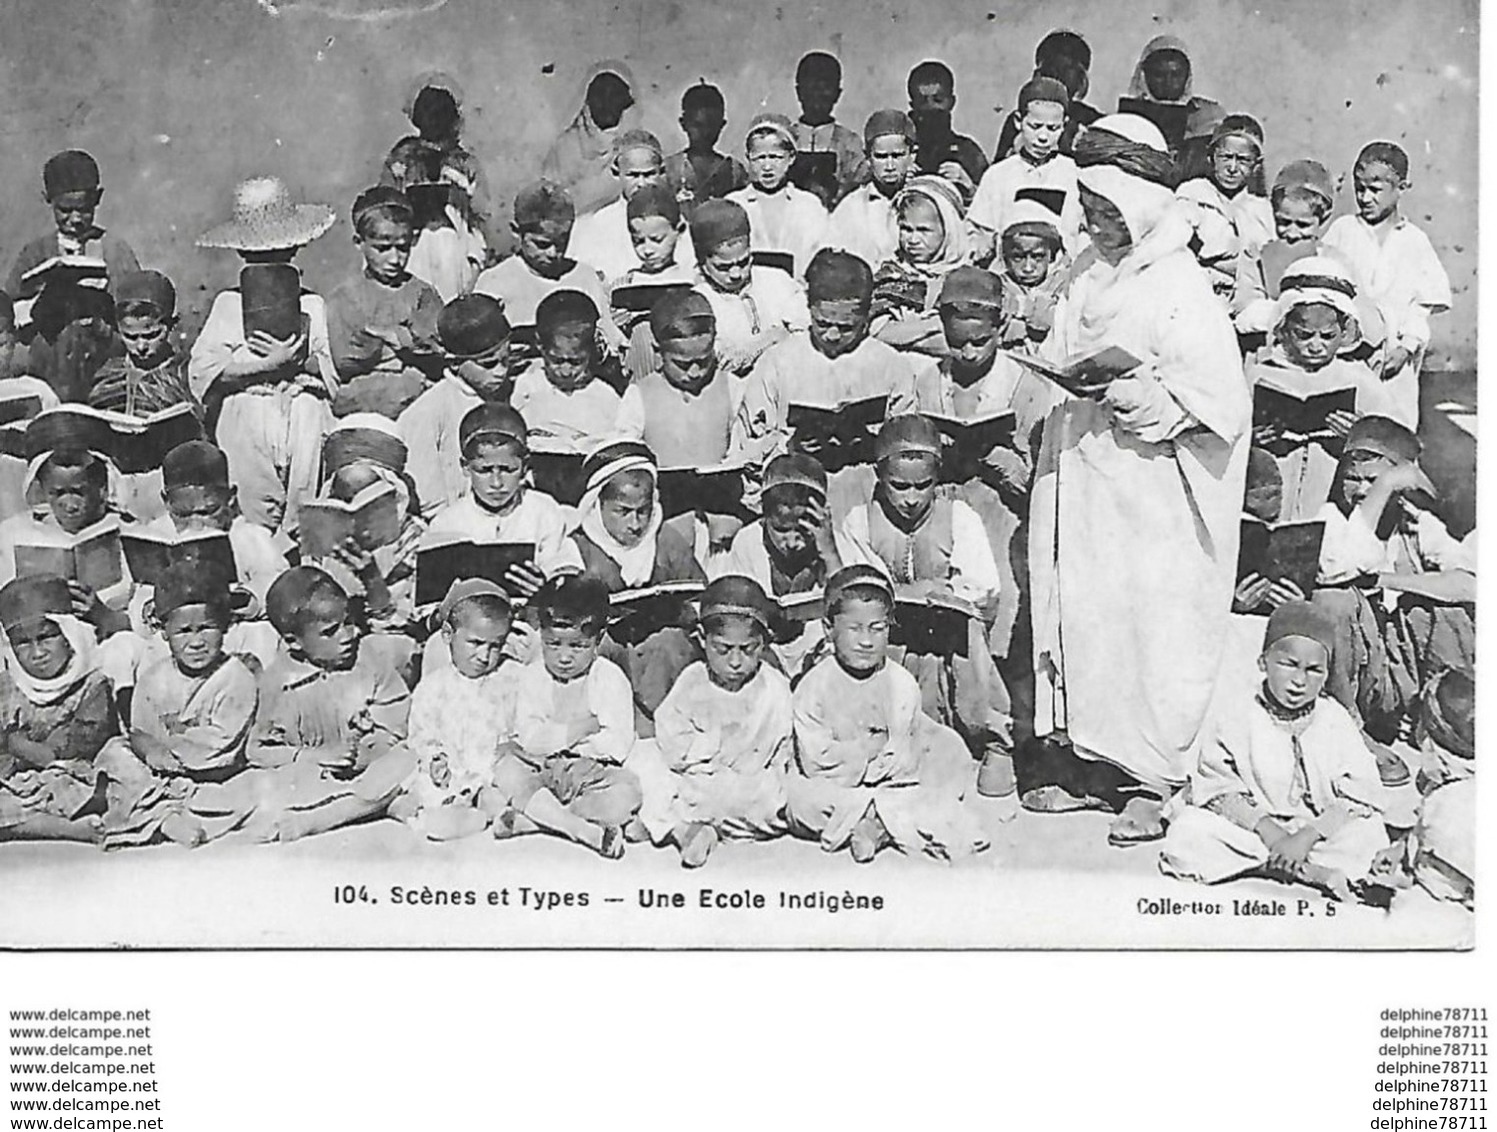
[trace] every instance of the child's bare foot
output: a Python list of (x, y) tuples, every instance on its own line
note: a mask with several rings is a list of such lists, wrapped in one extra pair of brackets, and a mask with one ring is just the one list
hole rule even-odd
[(630, 819), (623, 829), (623, 836), (628, 843), (643, 843), (651, 840), (648, 830), (637, 815)]
[(849, 842), (849, 850), (852, 857), (857, 863), (870, 863), (878, 852), (888, 841), (887, 830), (875, 812), (870, 808), (869, 812), (859, 821), (852, 831)]
[(691, 823), (677, 838), (681, 863), (684, 868), (698, 868), (705, 864), (719, 840), (719, 836), (715, 828), (705, 823)]
[(603, 826), (596, 851), (606, 859), (619, 859), (624, 855), (625, 843), (622, 829), (616, 826)]
[(190, 848), (195, 848), (207, 842), (207, 833), (199, 823), (189, 815), (177, 813), (170, 815), (163, 820), (160, 829), (163, 836), (174, 843)]

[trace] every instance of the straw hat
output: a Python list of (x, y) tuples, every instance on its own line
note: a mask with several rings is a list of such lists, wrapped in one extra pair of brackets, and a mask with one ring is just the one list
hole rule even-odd
[(197, 240), (197, 246), (255, 252), (279, 250), (305, 245), (326, 232), (335, 222), (335, 214), (329, 207), (319, 204), (295, 204), (285, 182), (274, 176), (252, 178), (242, 182), (235, 189), (232, 219), (209, 230)]

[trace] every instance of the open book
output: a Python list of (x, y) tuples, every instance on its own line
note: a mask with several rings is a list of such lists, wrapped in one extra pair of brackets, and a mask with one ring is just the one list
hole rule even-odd
[(288, 264), (246, 264), (240, 271), (243, 328), (246, 338), (257, 332), (263, 332), (280, 341), (299, 336), (302, 328), (301, 293), (301, 274), (295, 267)]
[(663, 517), (667, 519), (697, 511), (721, 515), (735, 515), (741, 513), (744, 490), (744, 466), (740, 461), (700, 467), (659, 469), (657, 487)]
[(790, 403), (787, 412), (787, 423), (792, 432), (791, 449), (815, 455), (829, 472), (853, 463), (867, 462), (872, 459), (871, 444), (873, 433), (885, 420), (888, 396), (879, 395), (832, 405), (816, 405), (805, 403)]
[(614, 289), (610, 297), (610, 306), (615, 309), (626, 311), (634, 314), (648, 314), (659, 300), (672, 293), (683, 293), (691, 290), (692, 286), (689, 282), (673, 282), (669, 283), (633, 283), (619, 286)]
[(397, 493), (391, 484), (382, 482), (365, 488), (348, 501), (320, 498), (304, 503), (299, 511), (297, 536), (302, 562), (330, 554), (347, 539), (353, 538), (366, 552), (391, 544), (399, 537), (402, 519)]
[(968, 655), (969, 622), (980, 614), (972, 603), (948, 591), (916, 593), (896, 584), (895, 622), (890, 635), (891, 643), (919, 652), (946, 653), (962, 656)]
[(1334, 438), (1328, 426), (1328, 416), (1335, 411), (1355, 412), (1356, 387), (1343, 377), (1334, 376), (1335, 367), (1329, 367), (1317, 374), (1283, 370), (1270, 366), (1256, 368), (1257, 380), (1253, 392), (1254, 424), (1277, 424), (1286, 434), (1307, 439)]
[(1269, 524), (1245, 516), (1241, 522), (1241, 536), (1237, 576), (1239, 580), (1253, 573), (1275, 582), (1287, 580), (1293, 583), (1307, 596), (1312, 592), (1318, 571), (1320, 551), (1326, 524), (1320, 520), (1307, 520)]
[(926, 411), (922, 414), (934, 423), (943, 435), (948, 438), (961, 455), (982, 456), (998, 446), (1011, 443), (1017, 417), (1011, 409), (976, 418), (965, 419)]
[(1002, 351), (1005, 355), (1031, 371), (1043, 376), (1074, 396), (1093, 398), (1105, 391), (1112, 381), (1133, 371), (1141, 365), (1143, 361), (1121, 347), (1109, 346), (1097, 351), (1073, 356), (1058, 364), (1015, 351)]
[(124, 577), (119, 518), (112, 515), (71, 536), (59, 528), (36, 523), (18, 537), (13, 551), (17, 577), (49, 575), (80, 583), (98, 592), (120, 583)]
[(27, 435), (28, 458), (52, 447), (54, 432), (50, 423), (58, 425), (56, 435), (90, 438), (86, 443), (99, 449), (114, 462), (119, 471), (128, 474), (147, 472), (161, 467), (167, 454), (180, 443), (203, 437), (202, 426), (193, 404), (182, 402), (147, 416), (134, 416), (72, 402), (38, 413)]
[(530, 439), (529, 468), (532, 482), (536, 489), (551, 496), (563, 505), (576, 507), (584, 493), (586, 478), (583, 472), (584, 456), (579, 452), (565, 450), (558, 439), (532, 433)]
[(453, 583), (462, 579), (479, 578), (507, 587), (505, 575), (511, 566), (522, 563), (534, 563), (535, 543), (478, 543), (470, 541), (457, 541), (423, 548), (417, 553), (415, 605), (420, 606), (438, 604), (445, 598)]
[(610, 595), (611, 620), (618, 624), (614, 634), (624, 643), (631, 643), (656, 628), (680, 624), (685, 606), (700, 596), (705, 586), (699, 581), (680, 580), (618, 591)]
[(760, 249), (751, 252), (751, 262), (753, 266), (758, 266), (776, 268), (794, 276), (795, 262), (793, 253), (787, 251)]
[(32, 393), (8, 398), (0, 399), (0, 427), (10, 426), (23, 431), (27, 423), (42, 411), (42, 401), (40, 395)]
[(54, 284), (71, 285), (85, 285), (103, 287), (107, 285), (107, 263), (101, 258), (82, 255), (60, 255), (48, 259), (27, 271), (21, 277), (22, 289), (29, 293)]
[(120, 532), (121, 546), (133, 580), (142, 585), (155, 586), (169, 566), (182, 561), (212, 563), (232, 584), (237, 578), (237, 567), (230, 538), (225, 531), (204, 531), (178, 532), (168, 535), (139, 528), (125, 527)]

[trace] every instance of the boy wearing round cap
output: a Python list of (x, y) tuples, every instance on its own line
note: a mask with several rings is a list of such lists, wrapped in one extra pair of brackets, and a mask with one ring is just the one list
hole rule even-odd
[(248, 812), (241, 806), (222, 806), (211, 789), (198, 801), (199, 788), (226, 782), (245, 768), (247, 744), (260, 701), (255, 670), (239, 657), (225, 652), (225, 639), (233, 618), (231, 580), (221, 571), (202, 562), (184, 561), (171, 565), (156, 584), (147, 615), (165, 642), (170, 655), (145, 666), (138, 675), (131, 700), (129, 733), (111, 742), (99, 756), (97, 767), (109, 780), (105, 833), (110, 847), (148, 843), (158, 835), (189, 845), (199, 844), (236, 828)]
[(567, 189), (552, 181), (542, 180), (523, 186), (514, 199), (512, 226), (518, 253), (483, 271), (473, 286), (474, 293), (491, 296), (501, 303), (504, 313), (513, 327), (534, 327), (538, 303), (556, 290), (577, 290), (592, 297), (602, 310), (607, 306), (608, 291), (597, 267), (568, 254), (575, 250), (574, 231), (576, 211)]
[[(242, 292), (234, 288), (218, 293), (190, 354), (189, 375), (195, 395), (217, 417), (216, 438), (228, 459), (245, 517), (274, 531), (295, 531), (297, 506), (316, 492), (321, 438), (331, 418), (329, 403), (339, 386), (330, 347), (326, 309), (322, 297), (303, 289), (299, 301), (303, 319), (302, 332), (282, 341), (262, 330), (246, 334)], [(323, 205), (295, 204), (285, 183), (276, 177), (258, 177), (236, 187), (233, 218), (199, 237), (198, 247), (234, 249), (247, 264), (290, 264), (298, 250), (327, 231), (335, 221), (332, 210)]]
[(422, 517), (428, 518), (466, 493), (467, 482), (461, 466), (460, 424), (467, 412), (481, 404), (508, 401), (514, 387), (510, 361), (511, 328), (500, 302), (488, 295), (462, 295), (445, 306), (438, 320), (438, 336), (446, 356), (446, 374), (402, 412), (396, 424), (409, 450), (409, 471)]
[(1347, 435), (1331, 499), (1317, 515), (1326, 523), (1313, 602), (1333, 619), (1338, 642), (1329, 684), (1331, 694), (1358, 717), (1365, 731), (1377, 742), (1388, 743), (1410, 728), (1419, 692), (1428, 679), (1445, 668), (1474, 668), (1475, 536), (1457, 540), (1434, 510), (1436, 491), (1418, 464), (1421, 448), (1415, 434), (1397, 422), (1377, 415), (1360, 418)]
[(1036, 77), (1023, 84), (1018, 96), (1019, 135), (1016, 151), (988, 168), (977, 188), (968, 214), (971, 221), (994, 237), (1000, 237), (1013, 221), (1009, 214), (1021, 189), (1043, 189), (1059, 197), (1057, 224), (1068, 253), (1074, 256), (1079, 249), (1082, 219), (1075, 161), (1061, 150), (1061, 140), (1068, 125), (1070, 97), (1066, 87), (1054, 78)]
[(718, 153), (715, 149), (726, 123), (724, 98), (719, 88), (702, 80), (682, 93), (679, 123), (687, 138), (687, 145), (682, 151), (666, 156), (665, 163), (667, 182), (681, 203), (688, 220), (694, 213), (696, 206), (709, 199), (720, 198), (748, 184), (748, 173), (736, 158)]
[(823, 243), (828, 221), (827, 208), (817, 196), (793, 185), (789, 176), (799, 147), (793, 125), (784, 115), (763, 113), (754, 117), (746, 134), (745, 148), (750, 184), (724, 198), (741, 205), (749, 217), (753, 238), (753, 251), (788, 253), (792, 258), (792, 275), (802, 278), (813, 254)]
[[(1056, 29), (1044, 36), (1035, 49), (1033, 78), (1047, 77), (1062, 82), (1069, 96), (1067, 122), (1060, 139), (1060, 153), (1071, 154), (1077, 133), (1102, 116), (1099, 110), (1083, 101), (1089, 91), (1089, 71), (1092, 64), (1092, 49), (1082, 35), (1070, 29)], [(1020, 112), (1016, 109), (1008, 114), (1001, 129), (993, 160), (998, 162), (1011, 155), (1017, 146), (1020, 127)]]
[(1329, 619), (1307, 602), (1288, 602), (1271, 614), (1259, 663), (1264, 682), (1255, 697), (1228, 710), (1176, 804), (1160, 854), (1161, 872), (1184, 879), (1212, 884), (1252, 874), (1311, 885), (1339, 900), (1354, 900), (1377, 855), (1389, 845), (1383, 818), (1385, 797), (1376, 762), (1354, 720), (1336, 700), (1323, 695), (1338, 637)]
[(713, 581), (701, 595), (696, 637), (704, 658), (684, 669), (656, 711), (656, 739), (637, 742), (627, 764), (640, 781), (643, 797), (639, 820), (653, 842), (676, 844), (684, 867), (700, 867), (722, 838), (768, 839), (784, 833), (785, 778), (793, 752), (791, 694), (786, 676), (765, 663), (775, 608), (758, 583), (744, 576), (722, 576)]
[(0, 625), (4, 655), (0, 668), (0, 840), (53, 839), (99, 843), (102, 831), (96, 802), (95, 756), (118, 728), (112, 686), (95, 662), (95, 630), (74, 616), (71, 595), (60, 577), (38, 577), (13, 580), (0, 589)]
[(855, 861), (867, 864), (884, 847), (950, 860), (968, 858), (988, 845), (974, 818), (962, 805), (973, 783), (973, 764), (959, 736), (924, 713), (914, 676), (887, 658), (895, 605), (894, 591), (885, 574), (870, 565), (851, 565), (827, 580), (824, 621), (831, 651), (802, 678), (792, 696), (796, 759), (787, 781), (787, 819), (793, 835), (818, 842), (826, 853), (847, 848)]
[(697, 257), (696, 288), (712, 306), (717, 325), (717, 350), (722, 363), (734, 376), (745, 377), (766, 350), (796, 331), (806, 329), (809, 319), (803, 287), (783, 271), (752, 264), (752, 233), (748, 215), (742, 206), (726, 199), (705, 201), (693, 213), (691, 228)]
[(415, 234), (415, 216), (409, 200), (395, 188), (375, 187), (358, 195), (350, 211), (355, 241), (363, 256), (363, 268), (357, 277), (343, 281), (329, 296), (327, 302), (331, 352), (341, 383), (332, 407), (336, 417), (363, 411), (379, 412), (393, 419), (424, 390), (429, 380), (439, 375), (441, 352), (437, 337), (437, 322), (443, 303), (436, 289), (408, 271)]
[[(615, 140), (612, 170), (621, 187), (621, 196), (593, 212), (578, 217), (572, 235), (571, 249), (578, 259), (597, 269), (606, 281), (621, 277), (638, 263), (630, 233), (627, 210), (628, 201), (643, 188), (650, 185), (667, 185), (663, 151), (658, 139), (648, 131), (635, 129), (622, 132)], [(677, 242), (674, 261), (688, 267), (695, 258), (688, 233)]]
[(1003, 283), (1005, 322), (1003, 334), (1005, 346), (1035, 353), (1053, 330), (1055, 309), (1069, 287), (1072, 266), (1055, 212), (1050, 208), (1042, 190), (1020, 189), (1007, 215), (1007, 225), (998, 236), (998, 271)]
[(1184, 181), (1177, 190), (1177, 198), (1184, 202), (1196, 228), (1197, 256), (1211, 275), (1214, 289), (1221, 295), (1232, 295), (1242, 257), (1254, 257), (1276, 234), (1272, 207), (1262, 192), (1262, 152), (1264, 140), (1262, 126), (1248, 114), (1228, 114), (1215, 129), (1210, 140), (1208, 175)]
[(822, 246), (847, 251), (872, 264), (882, 264), (898, 251), (898, 230), (893, 201), (913, 172), (915, 160), (915, 126), (906, 113), (895, 110), (879, 110), (870, 116), (864, 128), (864, 144), (868, 174), (866, 181), (846, 193), (832, 211)]

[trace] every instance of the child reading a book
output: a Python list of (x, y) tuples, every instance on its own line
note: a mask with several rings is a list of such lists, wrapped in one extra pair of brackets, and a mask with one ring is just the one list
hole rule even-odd
[(96, 787), (95, 756), (117, 729), (112, 687), (95, 662), (95, 629), (74, 616), (72, 599), (66, 584), (57, 576), (16, 579), (0, 588), (0, 627), (3, 631), (4, 658), (0, 666), (0, 840), (53, 839), (99, 844), (102, 834)]
[(852, 253), (871, 264), (881, 264), (893, 257), (899, 246), (898, 224), (893, 202), (913, 172), (915, 157), (915, 126), (906, 113), (896, 110), (879, 110), (870, 116), (864, 128), (864, 144), (869, 175), (866, 183), (852, 188), (836, 205), (831, 214), (823, 246)]
[(569, 254), (579, 247), (573, 237), (576, 214), (572, 199), (564, 187), (552, 181), (540, 180), (522, 187), (514, 199), (512, 226), (518, 252), (479, 274), (472, 291), (498, 299), (512, 327), (534, 327), (539, 302), (555, 290), (575, 290), (591, 296), (602, 310), (606, 305), (607, 289), (598, 268)]
[[(266, 330), (246, 327), (243, 294), (237, 287), (218, 294), (190, 354), (189, 374), (194, 394), (217, 418), (216, 437), (227, 456), (244, 516), (273, 530), (294, 531), (299, 501), (316, 493), (321, 439), (331, 419), (329, 403), (339, 386), (330, 348), (325, 304), (321, 297), (303, 288), (297, 300), (304, 319), (300, 332), (279, 339)], [(247, 265), (290, 264), (298, 250), (327, 231), (336, 220), (332, 210), (320, 204), (295, 204), (285, 183), (275, 176), (247, 179), (235, 189), (234, 217), (199, 237), (198, 247), (234, 249)]]
[[(578, 508), (579, 529), (571, 536), (582, 557), (584, 574), (603, 583), (611, 594), (674, 582), (705, 582), (705, 575), (688, 541), (664, 523), (657, 491), (658, 466), (652, 452), (637, 441), (608, 444), (589, 456), (584, 466), (586, 489)], [(641, 725), (647, 728), (653, 713), (682, 670), (695, 656), (693, 643), (681, 625), (681, 604), (667, 602), (668, 610), (658, 617), (645, 609), (610, 626), (606, 654), (628, 675)]]
[(1422, 446), (1410, 430), (1388, 418), (1367, 415), (1356, 422), (1346, 438), (1333, 496), (1318, 516), (1326, 522), (1313, 602), (1331, 617), (1337, 636), (1329, 683), (1330, 694), (1357, 717), (1368, 736), (1385, 744), (1408, 731), (1420, 688), (1442, 669), (1474, 667), (1475, 535), (1457, 540), (1433, 509), (1435, 491), (1418, 464)]
[(1066, 255), (1056, 215), (1048, 206), (1022, 188), (1011, 208), (1007, 211), (1008, 223), (999, 236), (999, 254), (1004, 304), (1003, 342), (1007, 347), (1033, 353), (1047, 339), (1053, 326), (1055, 307), (1069, 285), (1071, 265)]
[(812, 51), (802, 57), (796, 69), (795, 88), (802, 114), (793, 124), (797, 147), (795, 183), (818, 196), (827, 209), (832, 209), (843, 196), (867, 180), (868, 169), (863, 146), (856, 134), (835, 120), (834, 109), (842, 94), (842, 68), (839, 60), (828, 52)]
[(641, 438), (644, 427), (643, 405), (638, 387), (627, 383), (618, 359), (605, 353), (599, 332), (600, 310), (591, 298), (579, 291), (558, 290), (543, 298), (537, 309), (536, 335), (541, 357), (517, 375), (510, 403), (524, 416), (534, 442), (545, 436), (545, 448), (557, 452), (583, 453), (618, 438)]
[(1192, 247), (1212, 278), (1213, 289), (1223, 297), (1232, 295), (1242, 258), (1252, 259), (1276, 234), (1272, 208), (1262, 192), (1262, 165), (1263, 129), (1256, 119), (1246, 114), (1227, 115), (1213, 131), (1209, 146), (1209, 170), (1206, 176), (1189, 179), (1177, 188), (1177, 198), (1184, 202), (1197, 232)]
[(508, 401), (514, 388), (509, 359), (511, 328), (499, 301), (489, 296), (474, 294), (455, 299), (444, 308), (438, 322), (438, 336), (446, 356), (446, 374), (403, 412), (396, 423), (409, 451), (409, 471), (421, 515), (428, 519), (466, 493), (467, 482), (461, 466), (460, 424), (467, 412), (483, 403)]
[(827, 581), (825, 630), (833, 651), (806, 674), (792, 694), (796, 759), (786, 781), (788, 825), (795, 836), (818, 841), (824, 851), (834, 853), (846, 847), (855, 861), (867, 864), (883, 847), (950, 860), (966, 859), (988, 844), (963, 804), (973, 782), (974, 766), (959, 736), (921, 711), (921, 694), (913, 675), (887, 658), (895, 600), (888, 577), (869, 565), (842, 568)]
[[(761, 498), (763, 517), (741, 528), (727, 554), (706, 563), (711, 577), (738, 575), (752, 578), (769, 595), (788, 606), (819, 594), (828, 577), (837, 572), (851, 553), (831, 522), (827, 503), (828, 473), (814, 458), (803, 454), (785, 454), (772, 459), (765, 468)], [(782, 671), (793, 681), (801, 675), (825, 638), (820, 618), (781, 616), (774, 619), (770, 647)]]
[(682, 231), (681, 208), (674, 194), (666, 185), (650, 185), (640, 190), (629, 199), (626, 209), (630, 235), (639, 262), (610, 283), (610, 319), (602, 324), (603, 329), (615, 331), (629, 343), (624, 356), (630, 372), (636, 380), (659, 364), (655, 341), (648, 332), (648, 310), (630, 294), (638, 288), (659, 288), (644, 293), (658, 298), (666, 285), (673, 284), (685, 289), (695, 281), (691, 267), (676, 261), (675, 247)]
[(1323, 693), (1338, 640), (1330, 620), (1306, 602), (1281, 605), (1269, 618), (1260, 665), (1264, 682), (1254, 699), (1237, 704), (1220, 722), (1170, 821), (1159, 859), (1162, 873), (1210, 884), (1253, 875), (1312, 885), (1338, 900), (1354, 900), (1378, 853), (1389, 845), (1383, 821), (1384, 793), (1374, 758), (1355, 722), (1341, 705)]
[(415, 236), (415, 218), (409, 199), (395, 188), (377, 187), (362, 192), (352, 204), (353, 237), (363, 256), (363, 269), (357, 277), (345, 281), (329, 295), (327, 302), (331, 354), (341, 382), (332, 409), (340, 417), (356, 412), (377, 412), (393, 419), (425, 389), (429, 379), (440, 375), (441, 351), (437, 338), (437, 320), (444, 304), (434, 287), (410, 274), (408, 265)]
[(972, 244), (955, 187), (938, 177), (924, 175), (911, 179), (894, 202), (899, 228), (899, 251), (878, 268), (874, 280), (873, 317), (869, 331), (880, 340), (900, 350), (939, 355), (944, 349), (935, 303), (942, 281), (951, 271), (972, 261)]
[(145, 666), (137, 678), (131, 703), (129, 733), (111, 741), (98, 756), (97, 768), (107, 779), (106, 846), (143, 845), (159, 836), (181, 844), (198, 845), (236, 828), (248, 814), (243, 805), (225, 804), (210, 788), (200, 802), (196, 796), (201, 786), (225, 783), (244, 769), (247, 745), (259, 702), (256, 672), (241, 658), (225, 652), (226, 635), (232, 620), (230, 578), (222, 571), (204, 563), (182, 561), (169, 566), (155, 584), (149, 615), (155, 630), (164, 639), (169, 655)]
[[(641, 190), (653, 184), (668, 188), (662, 147), (654, 134), (635, 128), (620, 134), (615, 141), (612, 170), (621, 187), (621, 196), (593, 212), (582, 215), (577, 220), (573, 235), (572, 249), (580, 260), (596, 268), (607, 282), (617, 279), (639, 263), (632, 241), (627, 214), (628, 202)], [(692, 263), (694, 256), (689, 235), (678, 241), (675, 248), (676, 262), (685, 267)]]
[(1019, 129), (1017, 150), (987, 168), (973, 198), (969, 215), (972, 222), (997, 238), (1015, 221), (1009, 214), (1021, 189), (1044, 189), (1060, 198), (1055, 208), (1056, 224), (1068, 251), (1076, 253), (1082, 221), (1074, 160), (1061, 150), (1061, 140), (1068, 126), (1070, 97), (1065, 85), (1053, 78), (1034, 77), (1019, 90), (1017, 102)]
[(441, 637), (451, 663), (424, 674), (411, 697), (408, 743), (417, 763), (400, 796), (390, 804), (390, 813), (433, 842), (452, 840), (483, 832), (505, 806), (493, 788), (500, 747), (513, 733), (515, 721), (516, 664), (505, 659), (504, 646), (513, 619), (509, 599), (501, 587), (479, 578), (456, 581), (438, 610)]
[(1380, 397), (1363, 411), (1379, 413), (1415, 429), (1419, 412), (1418, 396), (1421, 367), (1430, 336), (1429, 317), (1449, 309), (1451, 298), (1449, 279), (1426, 234), (1401, 213), (1401, 198), (1410, 189), (1408, 154), (1393, 142), (1377, 141), (1364, 145), (1353, 168), (1357, 215), (1337, 218), (1325, 233), (1325, 243), (1345, 257), (1381, 313), (1385, 327), (1386, 343), (1382, 360)]
[(958, 731), (982, 761), (977, 788), (987, 796), (1006, 797), (1015, 793), (1008, 697), (997, 672), (988, 641), (1001, 584), (988, 535), (977, 513), (960, 499), (938, 494), (942, 446), (941, 433), (927, 417), (913, 414), (890, 418), (880, 431), (875, 447), (877, 480), (872, 501), (852, 507), (842, 523), (842, 534), (856, 560), (884, 569), (895, 583), (896, 594), (918, 597), (939, 593), (957, 597), (970, 605), (964, 640), (950, 640), (938, 635), (913, 637), (893, 655), (918, 679), (924, 713)]
[(255, 809), (245, 826), (259, 839), (289, 841), (383, 814), (415, 765), (405, 739), (411, 695), (403, 679), (377, 651), (367, 647), (363, 630), (353, 615), (348, 596), (330, 575), (313, 567), (297, 566), (284, 573), (271, 588), (267, 601), (269, 619), (281, 636), (286, 651), (261, 677), (261, 704), (248, 749), (249, 767), (233, 800), (247, 795)]
[[(1342, 442), (1355, 421), (1358, 402), (1365, 401), (1376, 381), (1369, 368), (1340, 356), (1359, 336), (1354, 283), (1341, 264), (1327, 257), (1313, 256), (1296, 261), (1286, 272), (1277, 306), (1273, 349), (1265, 360), (1247, 365), (1246, 374), (1255, 391), (1253, 445), (1271, 453), (1277, 461), (1283, 485), (1282, 520), (1310, 519), (1329, 501)], [(1339, 406), (1311, 414), (1310, 398), (1322, 398)]]
[(747, 171), (735, 157), (720, 154), (715, 149), (726, 123), (724, 98), (719, 88), (702, 80), (682, 93), (679, 123), (687, 138), (687, 145), (682, 151), (666, 156), (665, 163), (667, 183), (682, 205), (683, 210), (689, 220), (698, 205), (709, 199), (720, 198), (749, 184)]
[(765, 661), (775, 607), (756, 581), (743, 576), (723, 576), (713, 581), (702, 594), (697, 637), (704, 659), (685, 668), (656, 713), (656, 739), (637, 742), (628, 763), (643, 788), (640, 822), (653, 842), (675, 844), (684, 868), (701, 867), (722, 838), (767, 839), (784, 833), (785, 779), (793, 748), (791, 694), (786, 677)]
[(518, 412), (506, 405), (483, 404), (467, 412), (459, 428), (462, 469), (468, 480), (469, 492), (435, 514), (422, 542), (422, 548), (455, 542), (534, 544), (534, 564), (519, 563), (510, 567), (503, 582), (511, 594), (523, 600), (532, 597), (547, 578), (582, 570), (582, 560), (569, 534), (572, 523), (564, 508), (550, 496), (527, 484), (529, 469), (528, 428)]
[(623, 829), (641, 808), (641, 791), (636, 777), (624, 766), (635, 743), (630, 687), (622, 671), (599, 652), (609, 607), (605, 584), (593, 578), (571, 576), (550, 580), (534, 598), (540, 624), (541, 654), (519, 668), (514, 680), (515, 724), (513, 739), (501, 744), (493, 783), (509, 807), (493, 824), (496, 837), (541, 830), (585, 845), (606, 858), (619, 858), (624, 850)]
[(752, 234), (748, 214), (740, 204), (727, 200), (704, 201), (692, 214), (691, 229), (697, 257), (697, 288), (711, 303), (717, 323), (717, 349), (723, 366), (736, 377), (746, 376), (764, 352), (796, 331), (806, 329), (809, 320), (804, 291), (787, 273), (776, 268), (754, 265), (751, 252)]
[[(734, 450), (759, 463), (791, 447), (820, 458), (826, 445), (820, 437), (800, 435), (793, 440), (789, 420), (791, 405), (831, 407), (870, 398), (887, 397), (886, 416), (908, 411), (913, 403), (913, 370), (909, 357), (869, 335), (874, 285), (872, 269), (852, 254), (823, 249), (805, 270), (811, 322), (807, 333), (796, 333), (763, 354), (749, 378), (734, 424)], [(833, 473), (830, 499), (834, 521), (872, 487), (865, 468), (839, 468)]]
[(828, 221), (827, 207), (816, 195), (794, 186), (789, 176), (799, 148), (793, 124), (784, 115), (761, 113), (752, 120), (744, 140), (750, 184), (725, 198), (741, 205), (749, 216), (755, 252), (777, 252), (791, 256), (791, 274), (802, 278), (814, 251), (822, 245)]

